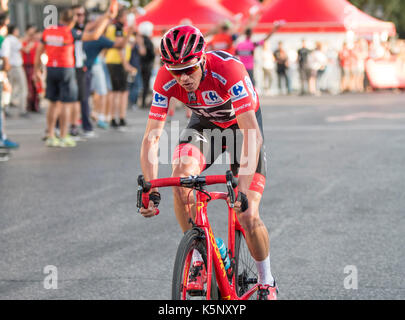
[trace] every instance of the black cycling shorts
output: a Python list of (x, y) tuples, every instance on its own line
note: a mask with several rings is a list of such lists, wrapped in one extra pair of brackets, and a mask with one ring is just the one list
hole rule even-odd
[[(237, 123), (225, 129), (217, 126), (211, 122), (203, 118), (198, 117), (194, 112), (186, 128), (182, 132), (173, 156), (173, 161), (185, 155), (196, 157), (200, 164), (201, 172), (209, 168), (224, 151), (228, 151), (230, 157), (225, 160), (229, 164), (234, 175), (237, 176), (239, 171), (241, 151), (243, 137)], [(263, 193), (267, 169), (266, 164), (266, 156), (263, 144), (260, 151), (259, 158), (255, 173), (256, 173), (250, 189)], [(256, 118), (263, 137), (263, 131), (261, 111), (260, 107), (256, 113)]]
[(46, 91), (45, 98), (46, 98), (53, 102), (59, 101), (67, 103), (74, 102), (78, 100), (78, 88), (75, 70), (75, 68), (48, 67), (47, 67), (46, 87)]
[(128, 75), (124, 68), (122, 64), (107, 64), (107, 66), (110, 76), (112, 88), (112, 91), (121, 92), (126, 91), (128, 90), (128, 86), (127, 79)]

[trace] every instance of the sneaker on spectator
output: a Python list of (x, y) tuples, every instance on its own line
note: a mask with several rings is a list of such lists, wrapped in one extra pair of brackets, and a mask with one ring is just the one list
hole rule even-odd
[(115, 119), (112, 119), (110, 123), (110, 126), (115, 129), (117, 129), (119, 126), (116, 121)]
[(119, 126), (123, 127), (127, 126), (127, 123), (125, 119), (123, 118), (121, 118), (119, 124)]
[(107, 122), (100, 120), (98, 120), (97, 123), (97, 127), (102, 128), (100, 129), (105, 129), (105, 130), (109, 128), (109, 126)]
[(96, 138), (99, 136), (92, 130), (90, 131), (83, 131), (82, 136), (85, 138)]
[(71, 125), (70, 130), (69, 132), (70, 136), (74, 137), (79, 136), (79, 130), (77, 126), (72, 126)]
[(51, 138), (53, 137), (49, 137), (47, 138), (45, 143), (47, 147), (60, 147), (61, 145), (61, 141), (57, 138), (55, 137)]
[(76, 142), (71, 138), (73, 137), (67, 136), (65, 138), (60, 140), (60, 147), (74, 147), (76, 146)]
[(8, 139), (3, 139), (5, 140), (0, 140), (0, 147), (6, 148), (9, 149), (17, 149), (19, 146), (19, 144)]

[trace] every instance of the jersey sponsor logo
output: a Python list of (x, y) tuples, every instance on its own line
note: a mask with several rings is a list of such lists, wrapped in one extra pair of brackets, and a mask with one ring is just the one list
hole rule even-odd
[(222, 104), (224, 101), (216, 91), (209, 90), (211, 91), (206, 91), (202, 92), (202, 96), (204, 101), (206, 105), (215, 105)]
[(165, 116), (166, 115), (162, 114), (150, 112), (149, 115), (149, 117), (154, 118), (152, 117), (157, 118), (162, 118), (162, 120)]
[(46, 35), (44, 38), (45, 44), (51, 46), (62, 47), (64, 44), (64, 38), (63, 36), (53, 35)]
[(197, 101), (197, 97), (195, 93), (196, 92), (189, 92), (187, 93), (188, 97), (188, 101), (191, 103), (195, 102)]
[(244, 109), (249, 108), (251, 107), (251, 103), (249, 102), (250, 103), (246, 103), (235, 109), (234, 110), (235, 112), (239, 112), (239, 111)]
[(255, 91), (254, 88), (253, 84), (249, 76), (245, 76), (245, 82), (247, 86), (248, 89), (253, 97), (254, 101), (256, 102), (257, 100), (257, 96)]
[(226, 79), (217, 73), (212, 71), (211, 74), (212, 72), (212, 77), (217, 79), (224, 85), (226, 85), (227, 81)]
[(152, 106), (154, 106), (162, 108), (168, 108), (168, 98), (155, 91), (153, 91), (153, 99)]
[(248, 96), (248, 93), (242, 80), (238, 82), (230, 88), (229, 93), (230, 93), (232, 102), (234, 102), (242, 99)]
[(231, 101), (229, 100), (223, 104), (219, 106), (200, 108), (193, 107), (192, 110), (198, 115), (210, 121), (221, 122), (227, 122), (232, 120), (235, 119), (235, 112), (232, 107)]
[(166, 83), (163, 87), (163, 88), (166, 92), (172, 88), (177, 82), (175, 79), (172, 80)]

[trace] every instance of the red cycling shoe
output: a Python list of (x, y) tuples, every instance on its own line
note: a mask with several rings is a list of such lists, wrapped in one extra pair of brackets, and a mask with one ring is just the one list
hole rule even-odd
[(202, 293), (204, 289), (204, 285), (207, 281), (207, 274), (204, 262), (200, 261), (195, 261), (197, 262), (194, 262), (192, 267), (190, 270), (190, 272), (187, 285), (187, 290), (190, 295), (198, 295)]
[(277, 300), (278, 288), (275, 282), (273, 286), (267, 285), (259, 285), (257, 297), (257, 300)]

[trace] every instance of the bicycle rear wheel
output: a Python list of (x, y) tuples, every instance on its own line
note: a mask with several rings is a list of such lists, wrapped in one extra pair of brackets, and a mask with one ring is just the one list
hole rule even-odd
[[(176, 256), (173, 273), (172, 290), (172, 300), (179, 300), (207, 299), (207, 283), (204, 284), (203, 290), (197, 292), (187, 290), (187, 286), (188, 280), (192, 266), (192, 261), (193, 251), (196, 250), (201, 254), (206, 271), (207, 269), (207, 252), (205, 239), (201, 238), (201, 231), (197, 229), (191, 229), (185, 233), (179, 245)], [(211, 287), (210, 294), (211, 300), (217, 300), (219, 296), (218, 286), (217, 286), (214, 267), (212, 268)]]
[[(258, 281), (258, 277), (255, 262), (251, 255), (247, 245), (246, 240), (242, 232), (236, 229), (235, 238), (235, 285), (237, 295), (241, 297), (253, 287)], [(253, 294), (249, 299), (254, 299)]]

